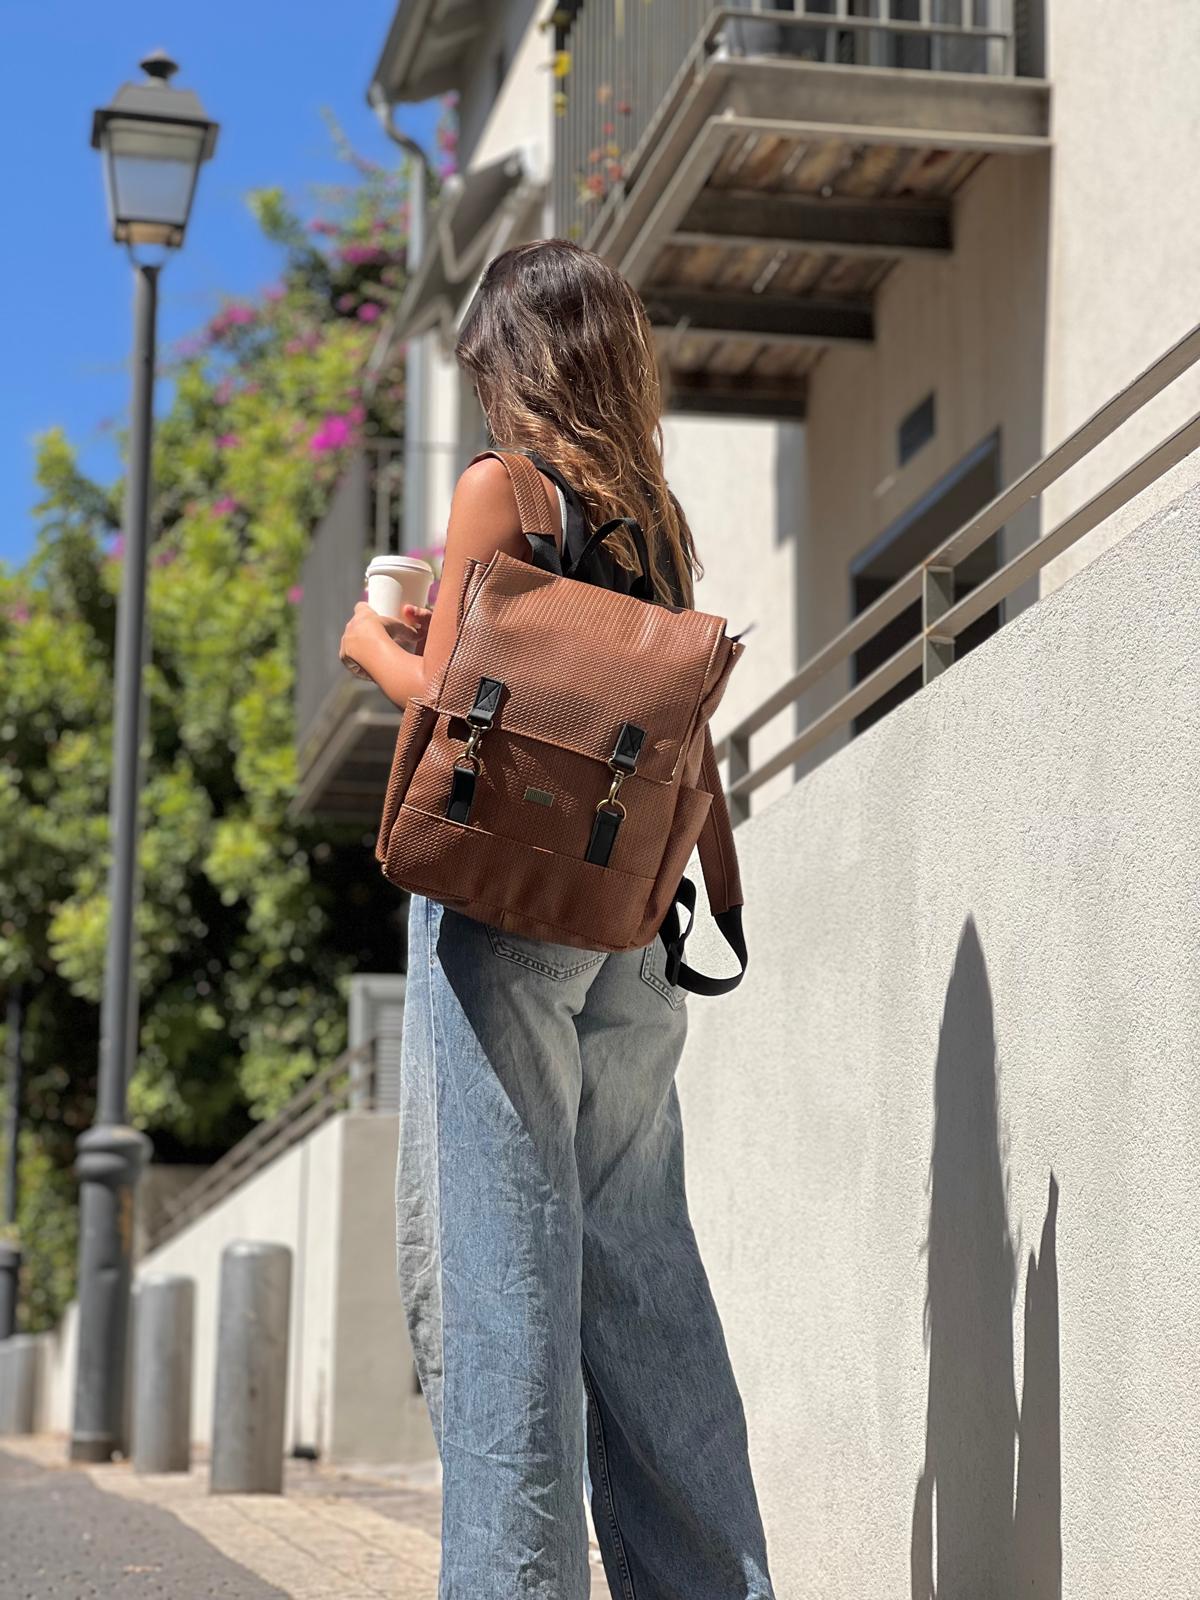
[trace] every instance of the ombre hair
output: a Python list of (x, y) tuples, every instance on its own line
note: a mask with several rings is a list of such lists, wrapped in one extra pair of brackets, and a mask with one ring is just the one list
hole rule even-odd
[[(502, 446), (536, 451), (579, 491), (594, 527), (618, 515), (634, 518), (646, 532), (654, 591), (663, 601), (693, 603), (695, 576), (702, 571), (684, 513), (666, 484), (662, 458), (662, 392), (649, 321), (639, 298), (624, 278), (599, 257), (564, 239), (531, 242), (502, 253), (489, 263), (457, 343), (457, 360), (473, 381), (493, 439)], [(604, 542), (620, 566), (636, 571), (637, 561), (630, 534), (622, 528)]]

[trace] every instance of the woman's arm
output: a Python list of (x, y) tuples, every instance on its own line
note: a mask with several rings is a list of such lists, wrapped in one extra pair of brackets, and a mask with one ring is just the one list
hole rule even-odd
[(343, 635), (339, 657), (360, 667), (396, 705), (405, 706), (411, 698), (422, 699), (441, 674), (453, 648), (457, 629), (457, 604), (468, 561), (487, 561), (498, 549), (521, 559), (528, 550), (506, 468), (496, 458), (487, 458), (470, 466), (459, 479), (452, 501), (441, 579), (422, 654), (414, 654), (392, 638), (384, 621), (364, 602), (358, 603)]

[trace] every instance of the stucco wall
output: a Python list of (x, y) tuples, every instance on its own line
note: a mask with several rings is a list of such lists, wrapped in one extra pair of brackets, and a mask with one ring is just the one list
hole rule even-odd
[[(1200, 1593), (1200, 1368), (1195, 1357), (1200, 1295), (1200, 895), (1200, 646), (1193, 603), (1200, 588), (1200, 490), (1127, 538), (738, 830), (752, 959), (748, 982), (731, 998), (695, 1003), (681, 1081), (692, 1210), (743, 1388), (779, 1594), (791, 1597), (929, 1596), (931, 1568), (942, 1597), (1102, 1600)], [(696, 955), (717, 955), (706, 933)]]
[[(1041, 455), (1048, 163), (1042, 156), (992, 157), (966, 183), (955, 201), (955, 249), (948, 258), (903, 261), (887, 276), (876, 295), (876, 341), (863, 350), (831, 350), (824, 355), (813, 376), (808, 425), (811, 496), (807, 536), (798, 550), (798, 630), (805, 658), (838, 633), (851, 618), (850, 562), (980, 443), (998, 432), (1001, 480), (1008, 483)], [(897, 464), (897, 431), (904, 416), (931, 392), (935, 395), (936, 435), (903, 466)], [(1028, 508), (1006, 528), (1006, 558), (1038, 534), (1037, 508)], [(808, 699), (809, 715), (828, 704), (849, 686), (848, 669)], [(1033, 594), (1009, 601), (1011, 615)]]
[[(1048, 6), (1049, 71), (1054, 84), (1052, 208), (1046, 411), (1048, 444), (1056, 443), (1200, 320), (1200, 8), (1193, 0), (1159, 0), (1134, 7), (1121, 0), (1053, 0)], [(1046, 497), (1046, 528), (1051, 527), (1200, 408), (1200, 372), (1192, 371)], [(1191, 458), (1129, 508), (1045, 570), (1046, 591), (1200, 478), (1200, 458)]]

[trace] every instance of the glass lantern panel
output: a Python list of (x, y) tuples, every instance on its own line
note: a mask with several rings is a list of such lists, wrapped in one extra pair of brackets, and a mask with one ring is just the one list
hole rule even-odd
[(181, 231), (186, 225), (197, 172), (202, 158), (204, 130), (196, 126), (113, 121), (106, 130), (107, 164), (114, 225), (119, 229), (147, 223)]

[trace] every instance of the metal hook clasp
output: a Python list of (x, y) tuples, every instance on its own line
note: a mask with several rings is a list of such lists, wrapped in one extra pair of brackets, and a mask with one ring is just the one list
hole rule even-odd
[(600, 811), (606, 808), (610, 808), (616, 811), (623, 819), (626, 814), (625, 808), (618, 798), (621, 787), (627, 774), (610, 764), (610, 769), (613, 773), (613, 779), (608, 795), (597, 804), (596, 810)]

